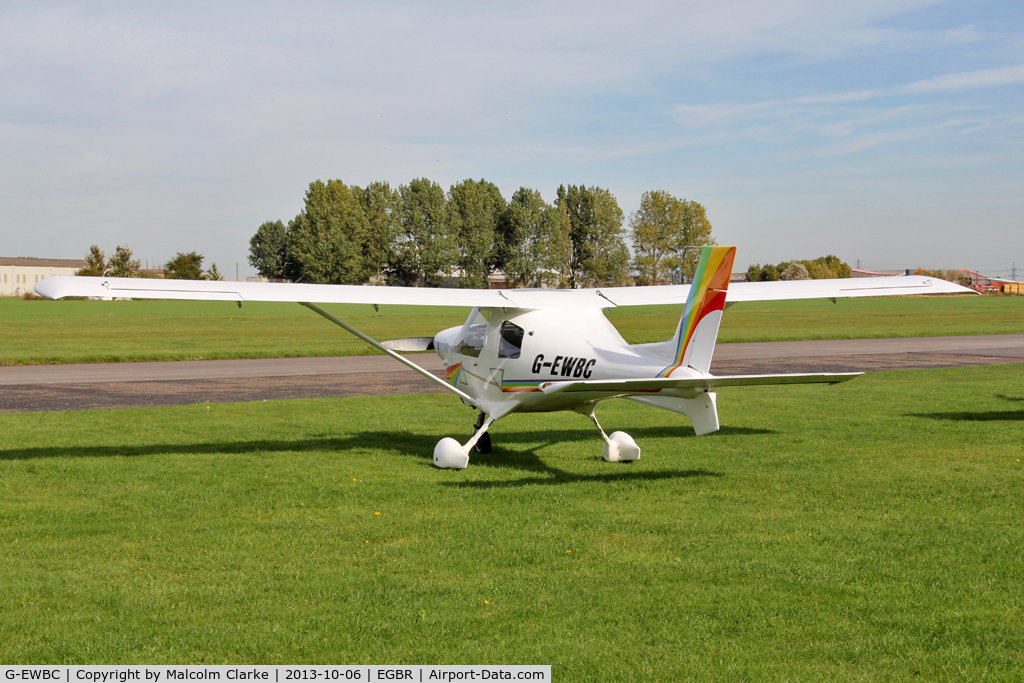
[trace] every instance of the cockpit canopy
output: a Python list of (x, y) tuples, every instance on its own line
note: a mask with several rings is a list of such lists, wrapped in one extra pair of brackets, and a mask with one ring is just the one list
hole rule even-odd
[[(488, 321), (483, 312), (475, 307), (466, 322), (459, 331), (451, 345), (451, 351), (456, 354), (473, 357), (479, 357), (484, 349), (488, 325)], [(499, 359), (519, 359), (525, 332), (523, 328), (510, 321), (503, 321), (500, 327), (497, 343), (497, 353)], [(444, 351), (448, 349), (438, 349)]]
[(484, 345), (487, 324), (484, 322), (465, 326), (454, 348), (454, 352), (466, 356), (479, 357)]

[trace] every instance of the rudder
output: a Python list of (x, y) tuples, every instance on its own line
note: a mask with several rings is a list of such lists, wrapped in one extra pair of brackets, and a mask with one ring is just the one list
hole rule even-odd
[(696, 269), (686, 305), (674, 338), (676, 351), (674, 362), (659, 373), (657, 377), (669, 377), (678, 367), (687, 366), (705, 374), (709, 370), (724, 307), (736, 251), (736, 247), (703, 246), (701, 256)]

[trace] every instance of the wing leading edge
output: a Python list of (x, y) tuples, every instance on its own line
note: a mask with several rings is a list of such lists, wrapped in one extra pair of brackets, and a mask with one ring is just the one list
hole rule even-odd
[[(287, 302), (339, 303), (539, 309), (573, 307), (606, 308), (622, 306), (686, 304), (690, 285), (627, 287), (563, 290), (518, 289), (506, 290), (238, 282), (133, 278), (54, 276), (46, 278), (35, 285), (35, 291), (46, 298), (57, 299), (69, 296), (112, 298)], [(737, 282), (729, 286), (725, 303), (794, 299), (887, 296), (975, 292), (959, 285), (934, 278), (919, 276), (890, 277), (745, 283)]]
[(443, 289), (344, 285), (233, 282), (166, 279), (60, 276), (46, 278), (35, 285), (36, 292), (45, 297), (55, 299), (70, 296), (109, 298), (205, 300), (242, 302), (249, 301), (301, 303), (305, 302), (452, 306), (513, 307), (513, 303), (498, 290)]

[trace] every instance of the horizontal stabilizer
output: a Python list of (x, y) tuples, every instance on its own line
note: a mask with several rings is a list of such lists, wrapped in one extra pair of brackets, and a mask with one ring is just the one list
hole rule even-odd
[(596, 392), (623, 395), (638, 393), (652, 393), (667, 389), (713, 390), (719, 387), (817, 383), (833, 384), (850, 380), (864, 373), (798, 373), (791, 374), (707, 376), (695, 378), (646, 378), (615, 380), (558, 381), (542, 383), (539, 388), (546, 394), (570, 392)]
[(434, 349), (434, 337), (413, 337), (386, 341), (382, 342), (382, 346), (393, 351), (406, 352), (429, 351)]

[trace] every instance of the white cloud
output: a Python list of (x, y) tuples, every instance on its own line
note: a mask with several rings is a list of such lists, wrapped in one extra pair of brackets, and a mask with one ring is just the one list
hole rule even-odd
[(803, 147), (812, 146), (817, 138), (819, 147), (809, 154), (820, 156), (855, 153), (880, 146), (957, 135), (961, 136), (992, 128), (1011, 129), (1024, 113), (1019, 105), (999, 110), (967, 103), (957, 99), (936, 101), (934, 97), (974, 89), (1000, 88), (1024, 83), (1024, 64), (999, 68), (951, 73), (892, 87), (810, 95), (740, 104), (678, 105), (675, 109), (675, 121), (690, 129), (717, 129), (763, 141), (773, 132), (776, 143), (801, 137)]
[(769, 113), (774, 112), (800, 105), (839, 104), (903, 95), (952, 91), (966, 89), (996, 87), (1024, 83), (1024, 64), (1002, 68), (947, 74), (890, 88), (864, 90), (836, 93), (828, 93), (742, 104), (696, 105), (678, 105), (675, 110), (679, 121), (685, 125), (698, 126), (746, 118), (754, 118)]
[(1002, 86), (1014, 84), (1024, 83), (1024, 64), (1001, 68), (949, 74), (911, 83), (898, 90), (902, 93), (919, 93)]

